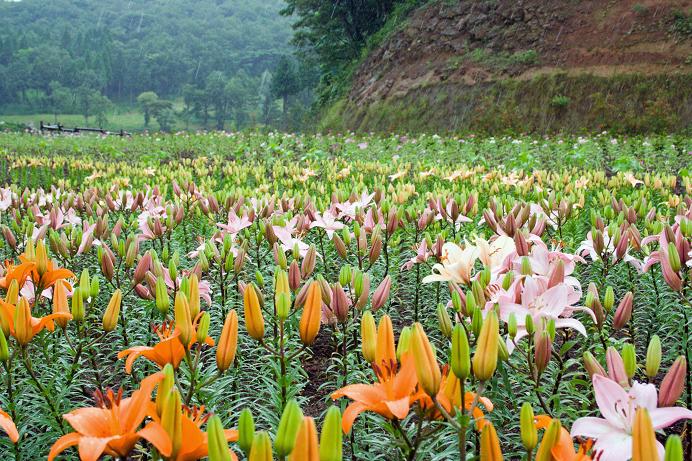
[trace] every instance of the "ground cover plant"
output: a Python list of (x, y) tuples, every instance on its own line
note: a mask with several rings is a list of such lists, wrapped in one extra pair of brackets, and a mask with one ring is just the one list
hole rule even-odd
[(0, 136), (0, 258), (0, 418), (2, 459), (233, 460), (442, 460), (455, 459), (618, 460), (690, 460), (690, 317), (692, 306), (692, 181), (689, 175), (691, 142), (680, 136), (632, 137), (442, 137), (202, 133), (121, 138), (81, 137), (48, 138), (14, 134)]

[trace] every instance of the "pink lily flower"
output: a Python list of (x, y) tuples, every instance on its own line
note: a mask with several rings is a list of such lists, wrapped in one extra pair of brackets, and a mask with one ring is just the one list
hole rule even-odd
[(341, 230), (346, 226), (341, 222), (336, 220), (336, 216), (328, 210), (321, 214), (315, 212), (315, 217), (314, 221), (310, 225), (310, 229), (317, 227), (322, 228), (326, 231), (328, 238), (331, 240), (335, 231)]
[(462, 284), (468, 284), (471, 280), (473, 267), (479, 255), (479, 251), (477, 247), (469, 244), (463, 249), (451, 242), (447, 242), (442, 247), (441, 263), (438, 263), (433, 266), (433, 273), (425, 277), (421, 283), (442, 282), (451, 281)]
[(226, 224), (217, 223), (218, 227), (235, 238), (236, 235), (242, 230), (252, 225), (252, 221), (248, 217), (246, 213), (239, 217), (234, 210), (230, 210), (228, 214), (228, 223)]
[[(576, 311), (581, 311), (589, 313), (595, 322), (595, 317), (590, 309), (572, 305), (580, 299), (574, 288), (564, 283), (548, 288), (548, 278), (528, 276), (524, 278), (520, 278), (515, 281), (505, 295), (501, 295), (496, 298), (500, 308), (500, 316), (506, 323), (513, 312), (517, 322), (517, 334), (514, 342), (508, 341), (507, 345), (510, 352), (514, 349), (515, 343), (528, 334), (526, 328), (526, 316), (531, 315), (535, 325), (541, 325), (543, 320), (555, 319), (555, 328), (573, 328), (585, 337), (587, 336), (585, 326), (578, 320), (570, 316)], [(515, 302), (516, 297), (512, 297), (512, 293), (520, 293), (520, 302)]]
[[(594, 447), (595, 459), (602, 461), (617, 461), (630, 459), (632, 455), (632, 428), (637, 408), (642, 407), (647, 409), (651, 418), (654, 429), (662, 429), (670, 426), (681, 419), (692, 419), (692, 411), (679, 407), (657, 407), (657, 392), (654, 384), (642, 384), (635, 381), (632, 387), (627, 391), (615, 381), (595, 373), (592, 379), (596, 399), (602, 418), (594, 417), (585, 417), (577, 419), (571, 427), (571, 437), (579, 436), (597, 439)], [(664, 447), (656, 441), (660, 459), (664, 458)]]

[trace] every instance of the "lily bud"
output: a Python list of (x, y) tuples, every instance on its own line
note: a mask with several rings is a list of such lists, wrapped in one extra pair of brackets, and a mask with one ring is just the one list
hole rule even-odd
[(487, 315), (479, 334), (477, 342), (477, 347), (473, 359), (473, 370), (475, 377), (481, 381), (486, 381), (490, 379), (494, 373), (497, 365), (498, 352), (499, 330), (498, 318), (494, 311), (490, 311)]
[(243, 296), (245, 321), (247, 332), (252, 338), (258, 341), (262, 340), (264, 336), (264, 319), (262, 313), (258, 296), (253, 284), (246, 285)]
[(402, 356), (410, 351), (411, 333), (411, 328), (407, 326), (407, 327), (402, 328), (399, 337), (396, 349), (396, 356), (397, 360), (401, 360)]
[(149, 269), (151, 265), (152, 258), (150, 253), (146, 252), (139, 261), (136, 267), (134, 272), (133, 279), (135, 284), (141, 283), (144, 279), (146, 273)]
[(675, 361), (662, 380), (658, 397), (658, 407), (666, 407), (673, 406), (675, 402), (679, 399), (683, 392), (685, 385), (685, 378), (687, 375), (687, 367), (686, 358), (683, 356), (679, 356)]
[(294, 449), (299, 429), (303, 419), (303, 414), (297, 402), (292, 398), (286, 405), (282, 414), (277, 431), (274, 444), (276, 452), (279, 457), (284, 457), (289, 455)]
[(164, 315), (168, 312), (170, 305), (170, 301), (166, 285), (162, 277), (157, 277), (155, 287), (156, 295), (155, 300), (156, 306), (159, 312)]
[(510, 313), (507, 324), (508, 336), (509, 334), (510, 339), (514, 339), (516, 336), (518, 331), (518, 327), (517, 320), (515, 313)]
[(371, 312), (366, 310), (361, 319), (361, 348), (364, 359), (369, 363), (375, 362), (377, 346), (377, 330), (375, 320)]
[(14, 321), (15, 337), (20, 345), (24, 346), (30, 342), (33, 337), (33, 334), (31, 320), (31, 313), (28, 301), (22, 296), (19, 300), (15, 313)]
[(376, 311), (383, 306), (389, 296), (391, 285), (391, 276), (387, 275), (381, 282), (375, 291), (373, 295), (372, 302), (372, 310)]
[(280, 321), (284, 321), (288, 316), (290, 312), (291, 304), (291, 298), (289, 293), (285, 292), (281, 292), (277, 294), (275, 301), (275, 305), (277, 316)]
[(39, 240), (36, 246), (36, 269), (40, 277), (47, 271), (48, 259), (47, 250), (43, 240)]
[(238, 428), (238, 442), (241, 449), (245, 454), (249, 456), (255, 433), (255, 426), (252, 413), (248, 408), (244, 408), (239, 415)]
[(606, 376), (606, 372), (600, 364), (596, 359), (591, 353), (587, 351), (583, 355), (583, 359), (585, 368), (589, 374), (590, 377), (593, 377), (594, 373), (602, 376)]
[(316, 425), (312, 417), (304, 417), (297, 435), (295, 446), (289, 458), (289, 461), (320, 461), (319, 454), (319, 449)]
[(297, 261), (294, 259), (289, 267), (288, 274), (289, 288), (293, 291), (297, 290), (300, 285), (302, 280), (300, 270)]
[(228, 314), (224, 323), (221, 334), (219, 338), (216, 353), (216, 357), (217, 369), (222, 372), (228, 369), (234, 361), (237, 349), (238, 333), (238, 319), (236, 311), (233, 308)]
[(231, 461), (231, 454), (225, 435), (223, 426), (220, 419), (217, 415), (212, 415), (207, 424), (208, 454), (209, 461)]
[(413, 324), (411, 344), (416, 367), (416, 373), (420, 384), (424, 391), (429, 395), (435, 397), (440, 387), (441, 377), (440, 369), (434, 352), (425, 333), (421, 324), (417, 322)]
[(643, 407), (639, 407), (636, 412), (632, 429), (632, 461), (658, 461), (659, 459), (655, 433), (649, 413), (647, 409)]
[(534, 361), (539, 374), (545, 370), (549, 364), (552, 352), (552, 341), (549, 334), (546, 330), (534, 333), (535, 340)]
[(457, 378), (464, 380), (469, 377), (471, 364), (470, 361), (470, 349), (466, 332), (461, 324), (456, 324), (452, 332), (451, 361), (451, 367), (452, 371)]
[(200, 315), (197, 326), (196, 333), (196, 341), (200, 344), (204, 344), (207, 338), (210, 326), (210, 317), (209, 313), (205, 311)]
[(672, 270), (675, 272), (679, 272), (681, 268), (681, 262), (679, 253), (674, 243), (670, 242), (668, 245), (668, 261)]
[(76, 287), (73, 291), (73, 295), (71, 301), (71, 313), (72, 317), (75, 321), (80, 322), (84, 320), (85, 316), (85, 310), (83, 300), (83, 293), (80, 287)]
[(351, 267), (347, 265), (341, 267), (339, 274), (339, 283), (343, 286), (347, 286), (351, 283), (352, 275)]
[(632, 315), (633, 303), (633, 293), (631, 292), (627, 292), (620, 302), (615, 312), (613, 320), (613, 328), (618, 330), (624, 327), (630, 320)]
[(439, 328), (442, 333), (446, 338), (450, 338), (452, 329), (452, 325), (451, 320), (445, 306), (440, 303), (437, 308), (437, 316)]
[(259, 432), (255, 433), (250, 452), (248, 459), (251, 461), (273, 461), (271, 440), (268, 434), (264, 430)]
[(625, 372), (629, 380), (633, 378), (636, 371), (637, 366), (636, 359), (636, 354), (634, 346), (628, 343), (623, 346), (621, 353), (624, 365)]
[(172, 445), (172, 456), (175, 456), (179, 451), (183, 443), (182, 408), (181, 398), (179, 392), (173, 388), (163, 407), (161, 418), (161, 424), (170, 438)]
[(484, 425), (481, 433), (480, 448), (480, 461), (502, 461), (503, 457), (501, 451), (499, 440), (494, 426), (489, 422)]
[(299, 329), (301, 340), (307, 346), (312, 345), (319, 332), (321, 323), (322, 307), (322, 292), (319, 282), (313, 281), (309, 286), (305, 303), (300, 320)]
[(524, 255), (521, 259), (521, 274), (527, 276), (531, 275), (534, 273), (533, 272), (529, 258), (525, 256)]
[(162, 370), (164, 377), (162, 381), (158, 385), (155, 402), (156, 406), (156, 411), (159, 416), (163, 415), (163, 410), (175, 384), (175, 372), (173, 366), (170, 364), (166, 364)]
[(612, 287), (613, 286), (608, 286), (606, 289), (604, 297), (603, 306), (606, 311), (606, 312), (610, 312), (612, 309), (614, 305), (614, 297), (615, 299), (614, 291)]
[(646, 375), (650, 378), (654, 378), (658, 373), (660, 367), (662, 352), (660, 339), (657, 335), (653, 335), (650, 340), (647, 350), (645, 368)]
[(482, 311), (478, 308), (474, 308), (471, 313), (472, 315), (471, 328), (475, 338), (479, 337), (483, 323)]
[(348, 250), (344, 242), (339, 236), (336, 232), (333, 236), (332, 241), (336, 250), (338, 254), (342, 259), (346, 259), (348, 255)]
[(531, 404), (525, 401), (521, 408), (520, 419), (520, 430), (522, 443), (526, 450), (531, 451), (536, 447), (538, 439), (537, 430), (534, 420), (534, 413)]
[(606, 352), (606, 361), (608, 372), (608, 376), (614, 381), (625, 387), (629, 385), (629, 379), (625, 370), (625, 366), (622, 357), (614, 347), (610, 345)]
[(390, 317), (385, 314), (380, 320), (378, 327), (377, 337), (376, 360), (375, 359), (376, 365), (381, 366), (389, 367), (391, 364), (396, 362), (396, 354), (392, 322)]
[(319, 457), (320, 461), (342, 461), (342, 446), (343, 442), (342, 435), (342, 417), (340, 409), (335, 406), (331, 406), (328, 410), (323, 424), (319, 447)]
[(561, 426), (560, 420), (552, 419), (548, 427), (545, 431), (543, 438), (536, 454), (535, 461), (551, 461), (554, 459), (551, 452), (553, 447), (554, 447), (560, 438)]
[(200, 311), (200, 302), (199, 281), (197, 275), (194, 273), (192, 273), (189, 278), (189, 305), (191, 318), (195, 319)]
[(317, 260), (317, 250), (314, 245), (310, 245), (310, 247), (306, 253), (302, 263), (300, 267), (300, 272), (304, 279), (310, 276), (315, 269), (315, 265)]
[(176, 328), (180, 333), (179, 339), (185, 348), (188, 348), (192, 340), (193, 328), (189, 305), (187, 298), (182, 291), (178, 291), (175, 298), (174, 305), (175, 324)]
[(0, 329), (0, 361), (5, 362), (9, 361), (10, 356), (9, 349), (5, 334), (2, 331), (2, 329)]
[[(69, 313), (67, 295), (66, 282), (63, 280), (58, 280), (54, 286), (53, 291), (53, 313)], [(58, 318), (54, 321), (62, 328), (66, 328), (67, 322), (67, 318)], [(2, 323), (2, 328), (5, 332), (5, 327), (2, 321), (3, 316), (0, 314), (0, 323)], [(12, 283), (9, 288), (12, 289), (12, 285), (17, 286), (16, 279)], [(16, 300), (13, 302), (7, 301), (12, 304), (16, 304)], [(8, 290), (8, 299), (10, 296), (10, 290)], [(9, 332), (9, 325), (6, 331)], [(13, 296), (16, 298), (16, 292)]]
[(9, 304), (16, 305), (18, 301), (19, 297), (19, 287), (17, 279), (12, 279), (6, 293), (5, 302)]
[(102, 323), (104, 331), (109, 332), (115, 329), (117, 325), (119, 318), (122, 299), (122, 293), (120, 289), (116, 289), (113, 294), (104, 313)]
[(330, 306), (340, 323), (345, 323), (348, 319), (349, 310), (351, 302), (344, 291), (342, 286), (337, 282), (332, 288), (331, 301)]
[(677, 435), (672, 435), (668, 437), (665, 447), (665, 454), (664, 461), (683, 461), (683, 447), (681, 438)]

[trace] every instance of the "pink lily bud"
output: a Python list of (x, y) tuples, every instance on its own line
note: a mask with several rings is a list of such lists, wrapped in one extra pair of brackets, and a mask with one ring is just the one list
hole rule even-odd
[(387, 235), (390, 236), (395, 232), (398, 226), (399, 222), (397, 215), (397, 211), (395, 208), (391, 208), (388, 213), (387, 228), (386, 226)]
[(614, 315), (613, 324), (614, 329), (618, 330), (624, 327), (630, 320), (632, 315), (633, 303), (633, 292), (627, 292), (619, 304)]
[(484, 210), (483, 213), (484, 220), (487, 225), (496, 233), (497, 233), (497, 223), (496, 221), (489, 210)]
[(672, 268), (667, 258), (663, 257), (661, 261), (662, 272), (664, 279), (671, 289), (678, 292), (682, 290), (682, 281), (680, 277)]
[(115, 211), (116, 209), (116, 205), (111, 196), (110, 195), (106, 195), (105, 198), (106, 205), (110, 211)]
[(344, 242), (341, 238), (337, 233), (334, 233), (332, 240), (332, 241), (337, 252), (342, 259), (346, 259), (348, 255), (348, 250)]
[(548, 283), (548, 288), (551, 288), (560, 284), (564, 282), (565, 272), (564, 268), (565, 268), (564, 262), (561, 258), (553, 267), (550, 272)]
[(331, 301), (330, 306), (340, 323), (345, 323), (348, 319), (349, 308), (351, 303), (343, 289), (343, 287), (339, 283), (335, 283), (331, 290)]
[(322, 276), (318, 276), (317, 281), (319, 284), (321, 291), (321, 295), (323, 303), (327, 305), (331, 305), (332, 299), (332, 292), (331, 288), (326, 280)]
[(534, 335), (535, 346), (534, 361), (539, 374), (545, 370), (549, 364), (552, 352), (552, 342), (548, 331), (544, 330), (542, 331), (536, 331)]
[(273, 229), (273, 226), (269, 223), (267, 223), (265, 227), (265, 237), (270, 245), (273, 246), (278, 240), (278, 238), (275, 233)]
[(184, 208), (182, 207), (175, 207), (177, 208), (174, 219), (176, 223), (176, 224), (180, 224), (184, 218)]
[(311, 245), (304, 258), (301, 265), (301, 275), (305, 278), (310, 276), (314, 270), (316, 263), (316, 249), (314, 245)]
[(292, 291), (294, 291), (300, 286), (301, 282), (301, 272), (298, 265), (297, 261), (294, 259), (289, 267), (288, 275), (289, 285)]
[(646, 219), (647, 222), (651, 222), (655, 220), (656, 214), (656, 208), (651, 208), (648, 212), (645, 219)]
[(383, 306), (387, 299), (390, 293), (391, 285), (391, 278), (388, 274), (381, 282), (374, 292), (372, 300), (372, 310), (376, 311)]
[(675, 361), (664, 377), (661, 383), (658, 399), (658, 407), (668, 407), (673, 405), (681, 396), (685, 386), (685, 378), (687, 375), (686, 364), (686, 360), (684, 356), (679, 356)]
[(629, 232), (625, 231), (622, 235), (616, 247), (615, 252), (618, 259), (622, 259), (627, 251), (629, 242)]
[(468, 198), (464, 208), (464, 213), (468, 215), (473, 209), (473, 208), (476, 203), (476, 196), (472, 193)]
[(137, 284), (144, 280), (146, 273), (150, 270), (152, 258), (150, 253), (146, 252), (139, 261), (135, 269), (133, 279), (135, 284)]
[(614, 381), (625, 387), (629, 386), (629, 380), (626, 373), (623, 359), (614, 347), (610, 346), (607, 350), (606, 355), (606, 360), (608, 372), (608, 376)]
[[(311, 285), (312, 279), (310, 279), (306, 281), (306, 282), (297, 293), (294, 304), (295, 307), (302, 307), (305, 303), (307, 298), (307, 294), (309, 286)], [(290, 279), (289, 282), (290, 284)]]
[(134, 290), (135, 292), (141, 299), (150, 300), (154, 299), (149, 289), (144, 286), (140, 284), (139, 284), (135, 286)]
[(510, 236), (514, 235), (517, 229), (517, 225), (516, 220), (513, 214), (509, 214), (505, 219), (503, 228), (506, 234)]
[(537, 220), (535, 224), (532, 228), (531, 233), (535, 235), (540, 236), (545, 232), (546, 226), (546, 220), (543, 218), (541, 218)]
[(105, 244), (101, 259), (100, 264), (101, 269), (104, 276), (108, 281), (111, 281), (114, 275), (114, 269), (113, 256), (109, 248)]
[(14, 250), (17, 246), (17, 242), (16, 238), (11, 230), (8, 226), (2, 226), (2, 231), (4, 238), (9, 246)]
[(382, 242), (381, 238), (378, 233), (372, 238), (371, 247), (369, 255), (369, 261), (372, 265), (379, 257), (381, 253), (382, 247)]
[(237, 256), (233, 262), (233, 269), (236, 274), (240, 272), (246, 261), (247, 246), (243, 245), (239, 250)]
[(591, 353), (587, 351), (583, 355), (584, 364), (585, 368), (589, 374), (590, 377), (593, 377), (594, 373), (606, 377), (606, 372), (600, 364)]
[(528, 244), (522, 232), (516, 232), (514, 235), (514, 240), (518, 256), (522, 257), (524, 256), (528, 256), (529, 253)]
[(182, 192), (181, 188), (180, 187), (177, 182), (178, 181), (173, 181), (172, 186), (174, 193), (176, 196), (180, 196)]

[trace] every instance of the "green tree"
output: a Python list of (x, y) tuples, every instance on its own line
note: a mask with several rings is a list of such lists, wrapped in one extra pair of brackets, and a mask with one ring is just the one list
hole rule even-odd
[(96, 116), (100, 129), (107, 123), (107, 117), (106, 115), (112, 106), (112, 102), (98, 91), (86, 86), (82, 86), (77, 90), (76, 97), (77, 105), (81, 113), (84, 117), (86, 123), (89, 123), (89, 118), (92, 116)]
[(143, 113), (144, 117), (144, 126), (146, 129), (149, 125), (150, 121), (153, 111), (154, 106), (159, 102), (159, 97), (155, 92), (151, 91), (141, 93), (137, 98), (137, 101)]
[(54, 81), (49, 83), (50, 92), (47, 99), (50, 109), (54, 116), (54, 120), (57, 125), (58, 122), (58, 114), (72, 111), (74, 97), (71, 91), (63, 86), (57, 81)]
[(271, 91), (274, 96), (282, 99), (284, 129), (288, 127), (288, 119), (289, 97), (297, 93), (300, 89), (300, 83), (295, 64), (288, 57), (283, 57), (279, 62), (273, 74)]

